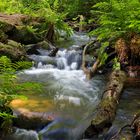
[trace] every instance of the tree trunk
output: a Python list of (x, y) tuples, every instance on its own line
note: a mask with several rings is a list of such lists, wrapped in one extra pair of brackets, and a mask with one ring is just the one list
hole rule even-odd
[(96, 112), (91, 122), (91, 124), (86, 130), (84, 136), (86, 138), (90, 138), (96, 135), (97, 135), (102, 132), (105, 128), (109, 128), (111, 126), (116, 114), (117, 106), (119, 102), (119, 99), (121, 95), (126, 77), (125, 73), (124, 72), (119, 70), (116, 70), (112, 72), (110, 76), (109, 81), (107, 84), (105, 91), (103, 92), (103, 96), (100, 103), (99, 104), (96, 109)]
[(54, 29), (54, 24), (50, 24), (50, 25), (45, 38), (49, 41), (53, 43), (54, 43), (55, 32)]

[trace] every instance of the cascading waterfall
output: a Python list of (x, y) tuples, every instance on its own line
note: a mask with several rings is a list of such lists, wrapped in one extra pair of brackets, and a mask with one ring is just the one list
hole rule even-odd
[(36, 62), (36, 67), (41, 69), (45, 68), (46, 69), (50, 67), (53, 68), (61, 69), (70, 70), (76, 70), (80, 69), (81, 64), (82, 60), (82, 59), (81, 55), (82, 51), (83, 50), (77, 51), (73, 49), (72, 50), (62, 49), (64, 50), (59, 50), (56, 56), (57, 57), (52, 57), (41, 55), (43, 56), (33, 55), (32, 55), (28, 57)]
[[(27, 81), (33, 81), (42, 82), (46, 87), (46, 89), (42, 95), (33, 95), (37, 96), (37, 100), (42, 100), (44, 101), (48, 99), (53, 100), (54, 104), (53, 103), (54, 109), (49, 109), (44, 106), (43, 111), (47, 108), (47, 111), (54, 113), (52, 114), (57, 114), (58, 118), (49, 125), (43, 128), (42, 130), (38, 131), (38, 133), (42, 138), (42, 140), (76, 140), (79, 136), (81, 132), (84, 128), (90, 122), (85, 119), (92, 112), (94, 107), (97, 105), (99, 96), (102, 91), (104, 84), (102, 76), (97, 76), (91, 81), (86, 81), (85, 76), (83, 72), (80, 68), (82, 63), (82, 51), (79, 47), (84, 44), (91, 39), (84, 34), (74, 34), (71, 38), (73, 44), (67, 49), (59, 49), (55, 57), (47, 56), (47, 51), (43, 50), (39, 50), (42, 55), (31, 55), (28, 57), (34, 61), (34, 67), (18, 74), (21, 79)], [(38, 135), (36, 135), (36, 132), (23, 130), (21, 133), (17, 133), (18, 127), (16, 132), (12, 138), (12, 140), (23, 140), (18, 137), (23, 137), (23, 132), (26, 137), (24, 140), (30, 140), (30, 132), (36, 136), (36, 140), (38, 139)], [(60, 46), (65, 45), (62, 41)], [(37, 108), (40, 106), (36, 106), (36, 110)], [(90, 107), (93, 106), (93, 108)]]

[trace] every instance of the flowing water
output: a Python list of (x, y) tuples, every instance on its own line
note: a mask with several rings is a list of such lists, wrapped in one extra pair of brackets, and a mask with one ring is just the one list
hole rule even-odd
[(42, 55), (31, 55), (28, 57), (34, 61), (34, 67), (19, 73), (18, 75), (22, 81), (34, 81), (39, 82), (43, 84), (44, 88), (42, 93), (33, 93), (27, 94), (29, 99), (24, 101), (16, 100), (13, 106), (15, 110), (22, 109), (27, 109), (34, 112), (46, 112), (54, 117), (54, 121), (50, 124), (42, 129), (37, 130), (38, 132), (36, 133), (32, 131), (28, 131), (23, 129), (17, 129), (13, 135), (10, 139), (15, 140), (21, 140), (23, 139), (28, 140), (33, 136), (32, 140), (38, 139), (38, 133), (42, 138), (42, 140), (72, 140), (77, 139), (85, 128), (89, 125), (90, 119), (89, 119), (91, 115), (99, 100), (101, 94), (104, 87), (104, 76), (96, 76), (92, 81), (87, 81), (83, 72), (81, 69), (82, 57), (82, 51), (79, 47), (90, 41), (90, 38), (84, 34), (80, 34), (76, 33), (68, 40), (63, 40), (58, 42), (59, 48), (60, 48), (55, 57), (49, 57), (47, 51), (43, 50), (39, 50)]
[[(43, 84), (44, 88), (42, 93), (31, 93), (27, 95), (29, 99), (24, 101), (16, 101), (16, 104), (13, 105), (14, 109), (27, 109), (31, 111), (38, 112), (46, 112), (54, 117), (54, 121), (47, 126), (42, 129), (38, 129), (37, 131), (29, 131), (22, 129), (16, 128), (15, 133), (7, 139), (16, 140), (38, 140), (39, 135), (43, 140), (78, 140), (80, 135), (86, 129), (90, 122), (94, 109), (98, 103), (105, 84), (104, 76), (99, 75), (94, 77), (93, 80), (87, 81), (83, 72), (81, 69), (82, 55), (81, 57), (82, 51), (80, 48), (80, 46), (88, 42), (90, 38), (84, 34), (80, 34), (76, 33), (68, 40), (63, 40), (57, 43), (60, 48), (55, 57), (51, 57), (47, 56), (48, 52), (44, 50), (39, 50), (42, 55), (31, 55), (28, 57), (35, 62), (34, 67), (28, 70), (23, 71), (18, 74), (22, 81), (34, 81), (39, 82)], [(123, 123), (118, 121), (122, 120), (122, 118), (125, 112), (126, 113), (121, 107), (125, 105), (122, 105), (119, 110), (116, 121), (115, 121), (114, 125), (120, 126), (118, 125)], [(126, 91), (126, 93), (130, 91)]]

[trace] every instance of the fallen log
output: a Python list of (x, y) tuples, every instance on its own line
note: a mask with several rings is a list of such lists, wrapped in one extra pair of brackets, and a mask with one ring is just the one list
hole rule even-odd
[(111, 74), (109, 80), (105, 89), (103, 93), (103, 95), (101, 101), (98, 105), (96, 109), (95, 114), (92, 119), (91, 124), (86, 130), (83, 137), (86, 138), (91, 138), (98, 135), (98, 134), (102, 133), (105, 129), (110, 127), (111, 126), (116, 114), (117, 106), (118, 105), (122, 90), (123, 90), (124, 83), (126, 78), (126, 76), (124, 72), (119, 70), (114, 70)]

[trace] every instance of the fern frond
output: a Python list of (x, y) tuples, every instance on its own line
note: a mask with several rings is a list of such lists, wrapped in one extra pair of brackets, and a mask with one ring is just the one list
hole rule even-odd
[(12, 69), (12, 63), (10, 59), (5, 56), (1, 56), (3, 57), (0, 57), (0, 72), (7, 72), (14, 71), (14, 69)]
[(12, 67), (16, 70), (28, 69), (28, 68), (32, 67), (32, 62), (24, 61), (19, 61), (17, 62), (12, 64)]

